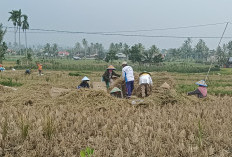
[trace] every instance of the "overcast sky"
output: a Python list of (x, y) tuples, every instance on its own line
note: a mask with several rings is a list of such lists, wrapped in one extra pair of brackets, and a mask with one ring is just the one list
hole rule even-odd
[[(102, 32), (138, 30), (177, 27), (221, 23), (229, 21), (232, 21), (232, 8), (231, 10), (232, 0), (81, 0), (8, 0), (1, 0), (0, 9), (0, 23), (6, 26), (13, 26), (12, 22), (8, 22), (9, 15), (10, 10), (15, 10), (22, 9), (22, 13), (28, 15), (29, 19), (30, 28), (48, 29), (57, 30), (63, 30), (79, 32)], [(111, 42), (125, 42), (130, 45), (137, 43), (142, 43), (148, 48), (154, 44), (161, 49), (179, 47), (185, 39), (167, 38), (130, 37), (126, 36), (109, 36), (80, 34), (48, 33), (28, 33), (28, 41), (29, 45), (36, 44), (56, 43), (61, 46), (73, 46), (77, 42), (81, 42), (82, 38), (86, 38), (88, 42), (101, 43), (107, 48)], [(212, 26), (183, 29), (159, 31), (139, 32), (123, 32), (123, 34), (135, 34), (155, 36), (221, 36), (222, 32), (225, 27), (225, 23)], [(203, 39), (212, 50), (217, 46), (219, 39)], [(14, 35), (9, 28), (4, 40), (10, 42), (14, 42)], [(232, 37), (232, 24), (229, 24), (225, 36)], [(230, 39), (224, 39), (222, 43), (227, 43)], [(198, 40), (200, 39), (193, 39), (193, 46)], [(24, 43), (24, 37), (22, 34), (22, 43)]]

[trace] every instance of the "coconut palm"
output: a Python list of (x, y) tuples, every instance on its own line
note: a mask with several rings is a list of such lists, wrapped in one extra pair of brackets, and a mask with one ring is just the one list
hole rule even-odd
[(10, 17), (9, 17), (8, 21), (12, 21), (14, 26), (15, 39), (15, 43), (16, 45), (16, 40), (17, 26), (16, 28), (17, 24), (18, 16), (18, 11), (16, 10), (12, 10), (12, 11), (8, 13), (10, 13)]
[[(19, 49), (21, 44), (20, 41), (20, 32), (22, 24), (22, 18), (24, 15), (23, 16), (20, 8), (17, 12), (17, 24), (19, 32)], [(21, 51), (20, 50), (20, 52), (21, 52)]]
[(28, 16), (27, 15), (23, 15), (23, 19), (24, 18), (22, 22), (22, 27), (23, 31), (25, 34), (25, 40), (26, 50), (27, 48), (27, 39), (26, 30), (29, 29)]

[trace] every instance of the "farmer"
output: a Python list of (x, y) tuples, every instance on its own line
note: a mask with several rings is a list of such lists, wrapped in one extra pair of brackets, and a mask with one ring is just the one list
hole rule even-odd
[(141, 92), (142, 97), (143, 97), (147, 96), (146, 97), (150, 95), (152, 89), (152, 85), (153, 83), (151, 78), (151, 74), (146, 71), (143, 71), (143, 72), (139, 74), (139, 84)]
[(132, 92), (134, 88), (134, 76), (132, 67), (127, 65), (127, 62), (124, 61), (122, 64), (122, 76), (126, 84), (127, 94), (127, 98), (130, 98), (132, 94)]
[(81, 84), (78, 86), (77, 85), (77, 89), (84, 88), (89, 88), (88, 80), (89, 81), (91, 80), (89, 78), (85, 76), (82, 80)]
[(25, 73), (26, 75), (30, 75), (31, 73), (30, 69), (26, 69)]
[(37, 63), (39, 74), (40, 75), (42, 75), (42, 64), (38, 63)]
[(4, 71), (6, 69), (4, 67), (0, 67), (0, 72)]
[(115, 87), (110, 91), (110, 95), (118, 98), (122, 98), (122, 94), (120, 89), (116, 87)]
[(104, 74), (102, 75), (103, 81), (105, 81), (107, 89), (109, 88), (110, 84), (111, 82), (112, 84), (112, 79), (115, 75), (115, 77), (120, 77), (120, 75), (119, 75), (114, 72), (115, 69), (111, 64), (106, 70)]
[(207, 96), (207, 85), (205, 81), (203, 80), (197, 82), (195, 83), (199, 86), (195, 91), (189, 92), (188, 91), (187, 95), (196, 95), (199, 97), (197, 98), (202, 98)]

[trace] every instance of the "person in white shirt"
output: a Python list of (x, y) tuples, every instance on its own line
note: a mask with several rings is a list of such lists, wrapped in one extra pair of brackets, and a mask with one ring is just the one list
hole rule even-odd
[(151, 74), (146, 71), (145, 71), (139, 74), (139, 84), (141, 92), (141, 96), (144, 97), (146, 97), (150, 95), (152, 88), (153, 83), (152, 81)]
[(122, 76), (125, 81), (126, 85), (127, 92), (127, 96), (129, 99), (132, 94), (132, 92), (134, 88), (134, 78), (133, 69), (132, 67), (127, 65), (127, 62), (123, 62), (122, 65), (123, 69), (122, 67)]

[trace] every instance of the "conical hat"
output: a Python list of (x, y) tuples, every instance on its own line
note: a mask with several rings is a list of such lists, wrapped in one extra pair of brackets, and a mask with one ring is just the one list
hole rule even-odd
[(138, 75), (141, 76), (143, 74), (149, 74), (151, 77), (151, 74), (149, 72), (145, 71), (142, 72)]
[(207, 87), (207, 85), (205, 81), (203, 80), (201, 80), (195, 83), (196, 84), (202, 86)]
[(121, 90), (119, 88), (115, 87), (110, 91), (110, 93), (121, 92)]
[(115, 67), (111, 65), (106, 69), (111, 70), (109, 69), (115, 70)]
[(163, 88), (170, 89), (170, 85), (165, 82), (166, 83), (164, 83), (159, 87)]
[(90, 79), (89, 78), (85, 76), (82, 80), (83, 81), (90, 81)]

